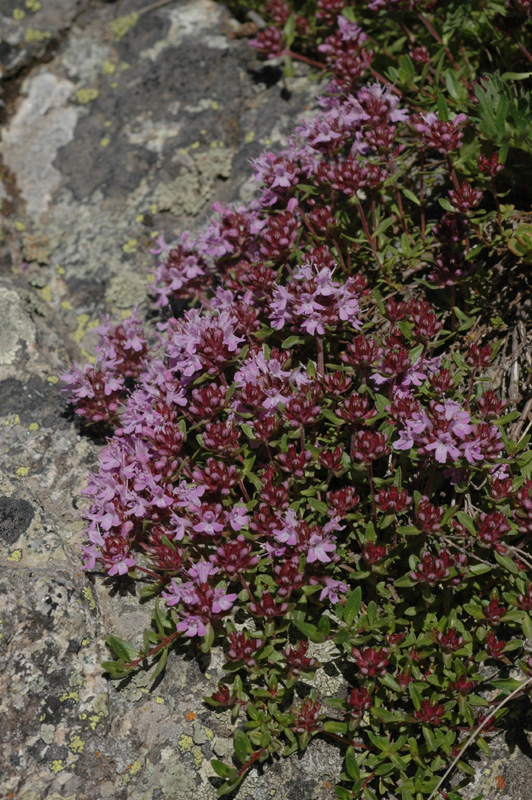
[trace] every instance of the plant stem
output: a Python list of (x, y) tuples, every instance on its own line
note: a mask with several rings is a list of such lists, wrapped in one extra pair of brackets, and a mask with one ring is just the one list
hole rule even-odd
[(175, 631), (163, 640), (156, 646), (149, 651), (141, 657), (132, 661), (128, 662), (123, 666), (126, 668), (131, 669), (137, 666), (145, 660), (152, 657), (154, 655), (160, 650), (167, 646), (174, 640), (181, 635), (181, 631)]
[(420, 150), (420, 180), (419, 199), (420, 203), (421, 225), (421, 233), (422, 243), (425, 244), (426, 230), (426, 224), (424, 202), (424, 161), (425, 151), (423, 147)]
[(467, 86), (467, 82), (464, 77), (460, 73), (460, 68), (449, 48), (443, 43), (443, 41), (430, 22), (422, 13), (418, 11), (417, 16), (425, 26), (429, 32), (438, 43), (444, 47), (444, 50), (452, 65), (459, 74), (458, 76), (462, 82)]
[(492, 191), (496, 205), (499, 231), (502, 237), (504, 237), (504, 234), (502, 226), (502, 217), (500, 205), (495, 185), (494, 179), (492, 176), (491, 181), (491, 185)]
[(511, 699), (532, 683), (532, 677), (530, 677), (516, 689), (500, 701), (497, 705), (476, 729), (466, 741), (453, 761), (442, 777), (437, 785), (427, 800), (433, 800), (440, 788), (451, 773), (456, 765), (460, 760), (465, 751), (475, 740), (485, 727), (491, 720), (500, 708), (501, 708)]
[(302, 62), (318, 68), (319, 69), (324, 71), (328, 68), (326, 65), (308, 58), (302, 55), (295, 53), (287, 48), (282, 54), (288, 56), (291, 58)]
[(324, 352), (323, 339), (321, 335), (316, 335), (317, 358), (317, 362), (318, 374), (320, 378), (324, 377), (325, 373)]

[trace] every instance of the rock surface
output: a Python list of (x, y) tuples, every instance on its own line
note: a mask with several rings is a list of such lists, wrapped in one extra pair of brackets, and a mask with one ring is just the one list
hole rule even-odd
[[(167, 239), (204, 218), (212, 201), (233, 201), (251, 196), (248, 161), (266, 146), (279, 146), (298, 114), (311, 103), (312, 91), (304, 77), (291, 81), (289, 96), (283, 91), (277, 67), (256, 68), (246, 42), (232, 36), (239, 24), (210, 0), (149, 4), (142, 0), (107, 3), (92, 0), (3, 0), (0, 11), (0, 56), (4, 103), (0, 150), (0, 520), (0, 770), (3, 796), (17, 800), (166, 800), (212, 800), (217, 782), (208, 760), (229, 756), (231, 727), (225, 715), (210, 715), (200, 700), (217, 679), (217, 662), (199, 664), (183, 652), (172, 655), (163, 681), (150, 693), (149, 676), (142, 673), (120, 688), (106, 680), (99, 665), (108, 655), (103, 643), (106, 632), (133, 640), (147, 623), (148, 613), (127, 590), (122, 596), (105, 581), (92, 579), (80, 570), (80, 507), (86, 471), (95, 465), (100, 443), (82, 435), (65, 406), (58, 377), (70, 361), (91, 357), (91, 331), (103, 311), (117, 318), (146, 303), (151, 237), (163, 228)], [(338, 750), (315, 741), (303, 757), (272, 765), (249, 777), (239, 792), (239, 800), (329, 800), (342, 762)], [(493, 762), (478, 772), (489, 800), (526, 800), (532, 772), (520, 749), (529, 746), (524, 736), (510, 754), (501, 740)]]

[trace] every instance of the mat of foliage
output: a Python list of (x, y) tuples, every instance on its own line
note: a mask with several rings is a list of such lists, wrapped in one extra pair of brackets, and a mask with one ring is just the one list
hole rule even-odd
[[(298, 121), (286, 150), (256, 159), (257, 200), (246, 207), (216, 207), (207, 227), (172, 244), (157, 238), (154, 295), (160, 322), (144, 326), (136, 315), (120, 323), (102, 322), (96, 365), (73, 366), (65, 378), (77, 414), (109, 437), (88, 487), (86, 568), (137, 583), (139, 599), (154, 602), (153, 622), (140, 651), (114, 634), (107, 638), (115, 659), (103, 665), (113, 679), (156, 663), (152, 678), (162, 673), (175, 645), (187, 640), (198, 653), (223, 647), (227, 677), (206, 701), (214, 710), (231, 709), (235, 730), (234, 763), (213, 762), (221, 795), (233, 792), (253, 765), (303, 750), (313, 736), (328, 737), (346, 753), (336, 792), (339, 798), (458, 798), (474, 771), (466, 760), (478, 748), (489, 755), (489, 739), (510, 698), (527, 689), (532, 666), (524, 645), (532, 636), (532, 552), (532, 458), (522, 412), (528, 384), (517, 387), (517, 405), (506, 404), (498, 335), (512, 306), (492, 309), (494, 274), (526, 276), (532, 257), (532, 224), (527, 221), (532, 147), (530, 2), (428, 2), (323, 0), (293, 7), (281, 0), (255, 5), (253, 45), (262, 57), (284, 59), (288, 77), (295, 57), (312, 63), (324, 83), (318, 111)], [(312, 676), (325, 662), (345, 679), (336, 697), (317, 697)], [(441, 779), (455, 766), (464, 774), (445, 787)]]

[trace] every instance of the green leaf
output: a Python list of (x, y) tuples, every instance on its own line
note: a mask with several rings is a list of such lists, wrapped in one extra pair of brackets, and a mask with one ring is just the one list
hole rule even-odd
[(439, 92), (437, 100), (437, 107), (439, 116), (441, 120), (445, 122), (449, 120), (449, 115), (447, 103), (443, 94)]
[(344, 607), (343, 617), (345, 623), (349, 628), (360, 611), (362, 597), (362, 588), (358, 585), (351, 594), (350, 594)]
[(473, 521), (469, 515), (461, 511), (456, 511), (456, 517), (471, 535), (476, 535), (476, 529)]
[(217, 791), (217, 797), (221, 797), (227, 794), (233, 793), (243, 779), (244, 775), (239, 776), (235, 769), (236, 777), (229, 782), (220, 787)]
[(214, 640), (214, 631), (213, 626), (209, 624), (206, 630), (207, 631), (203, 638), (200, 649), (202, 653), (207, 653), (209, 652)]
[(293, 335), (288, 337), (283, 341), (281, 345), (282, 349), (289, 349), (297, 345), (305, 344), (305, 339), (300, 336)]
[(346, 752), (345, 761), (346, 769), (350, 777), (355, 780), (360, 780), (360, 771), (356, 756), (354, 752), (353, 747), (349, 747)]
[(235, 753), (240, 762), (244, 764), (248, 761), (248, 757), (252, 750), (252, 746), (248, 736), (240, 729), (235, 730), (234, 745)]
[(345, 420), (338, 416), (332, 411), (326, 408), (322, 408), (321, 413), (322, 416), (329, 421), (338, 426), (345, 424)]
[(508, 556), (503, 555), (495, 551), (494, 556), (496, 561), (502, 566), (506, 569), (513, 574), (518, 574), (519, 570), (517, 566), (513, 560)]
[(398, 682), (389, 673), (385, 673), (384, 675), (379, 678), (380, 682), (388, 688), (397, 693), (401, 694), (403, 690), (401, 688)]
[(501, 75), (502, 81), (522, 80), (526, 80), (532, 77), (532, 72), (523, 72), (519, 73), (513, 72), (506, 72)]
[(133, 661), (138, 657), (138, 653), (136, 649), (132, 647), (129, 643), (117, 637), (108, 634), (105, 638), (106, 643), (113, 651), (117, 657), (125, 662)]
[(226, 779), (230, 776), (234, 769), (227, 765), (215, 759), (211, 759), (210, 763), (213, 769), (219, 777)]
[(292, 45), (295, 39), (296, 33), (296, 26), (295, 15), (291, 14), (284, 26), (283, 31), (283, 35), (285, 46), (289, 49)]
[(322, 635), (326, 638), (329, 636), (331, 627), (330, 622), (330, 618), (324, 614), (321, 618), (318, 624), (318, 629)]
[(456, 213), (456, 211), (450, 201), (445, 198), (439, 198), (438, 203), (439, 201), (439, 204), (443, 209), (452, 213)]
[(522, 628), (524, 636), (528, 639), (532, 639), (532, 620), (529, 614), (525, 613), (522, 620)]
[(320, 643), (324, 641), (325, 637), (314, 625), (296, 619), (292, 619), (292, 623), (311, 641), (315, 643)]
[(375, 717), (383, 722), (388, 723), (404, 723), (404, 714), (397, 712), (391, 712), (381, 707), (372, 707), (371, 712), (372, 717)]
[(403, 194), (412, 202), (417, 206), (421, 206), (420, 198), (416, 195), (410, 190), (406, 188), (403, 189)]
[(420, 693), (413, 683), (408, 683), (408, 689), (409, 693), (416, 711), (419, 711), (421, 707), (422, 697)]
[(347, 724), (335, 721), (328, 721), (323, 724), (323, 730), (327, 732), (334, 733), (340, 735), (344, 735), (347, 731)]
[(509, 694), (524, 685), (525, 682), (514, 679), (509, 678), (507, 679), (491, 680), (490, 683), (492, 686), (505, 694)]
[(151, 677), (153, 681), (162, 673), (166, 666), (168, 658), (169, 649), (166, 646), (161, 652), (161, 654), (158, 659), (156, 667)]
[(312, 497), (308, 499), (308, 503), (313, 510), (317, 511), (322, 514), (327, 514), (328, 510), (328, 507), (326, 503), (322, 501), (320, 501), (316, 498)]
[(255, 438), (254, 432), (250, 425), (246, 423), (242, 423), (241, 425), (240, 423), (240, 428), (244, 433), (248, 439), (254, 440)]

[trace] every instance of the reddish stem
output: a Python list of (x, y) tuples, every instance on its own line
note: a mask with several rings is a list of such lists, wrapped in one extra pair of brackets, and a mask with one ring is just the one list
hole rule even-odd
[(325, 71), (328, 66), (321, 63), (308, 58), (302, 55), (295, 53), (287, 48), (283, 53), (283, 55), (289, 56), (289, 57), (302, 62), (318, 68), (319, 69)]
[(241, 768), (238, 773), (238, 777), (244, 774), (260, 757), (266, 750), (266, 747), (263, 747), (256, 751), (253, 755), (248, 762), (245, 763)]
[(145, 660), (152, 657), (154, 655), (159, 651), (167, 646), (175, 639), (180, 635), (181, 631), (175, 631), (163, 640), (146, 654), (139, 658), (129, 662), (125, 663), (125, 668), (131, 669), (137, 666)]
[(498, 223), (500, 233), (504, 238), (504, 234), (502, 226), (502, 217), (500, 205), (495, 185), (494, 179), (492, 176), (491, 181), (491, 187), (494, 198), (496, 204)]

